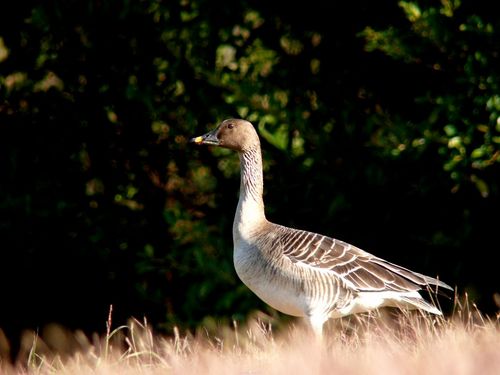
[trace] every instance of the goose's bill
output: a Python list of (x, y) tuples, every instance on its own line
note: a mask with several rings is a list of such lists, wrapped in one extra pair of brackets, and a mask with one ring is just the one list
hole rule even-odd
[(216, 133), (216, 129), (213, 130), (201, 136), (195, 137), (191, 139), (190, 138), (190, 143), (201, 144), (213, 145), (218, 146), (219, 144), (219, 140), (217, 137)]

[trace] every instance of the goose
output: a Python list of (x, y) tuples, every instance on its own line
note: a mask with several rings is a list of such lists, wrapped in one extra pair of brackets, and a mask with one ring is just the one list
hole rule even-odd
[(382, 259), (343, 241), (326, 236), (273, 223), (266, 219), (263, 198), (263, 175), (261, 149), (259, 137), (253, 125), (244, 119), (226, 119), (213, 130), (201, 136), (191, 138), (190, 143), (217, 146), (237, 151), (240, 162), (240, 192), (232, 229), (234, 250), (233, 255), (234, 266), (238, 276), (245, 285), (262, 300), (273, 308), (285, 314), (306, 318), (315, 335), (321, 338), (324, 324), (329, 318), (338, 318), (352, 314), (366, 312), (385, 306), (397, 307), (401, 309), (418, 309), (441, 316), (442, 312), (419, 295), (419, 290), (432, 286), (453, 290), (450, 286), (439, 280), (410, 270)]

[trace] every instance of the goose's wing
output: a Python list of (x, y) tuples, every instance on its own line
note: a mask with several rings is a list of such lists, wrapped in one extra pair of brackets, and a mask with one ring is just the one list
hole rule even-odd
[(288, 257), (292, 262), (319, 269), (328, 270), (343, 280), (350, 286), (359, 291), (386, 291), (407, 292), (419, 290), (426, 286), (433, 285), (453, 290), (450, 286), (436, 279), (407, 269), (374, 256), (360, 249), (345, 242), (314, 233), (283, 227), (284, 231), (280, 237), (280, 243), (284, 256)]

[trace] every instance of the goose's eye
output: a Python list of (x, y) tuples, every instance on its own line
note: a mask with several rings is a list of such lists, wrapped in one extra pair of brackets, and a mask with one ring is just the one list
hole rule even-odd
[(234, 128), (234, 124), (231, 123), (227, 125), (228, 130), (229, 129), (233, 129)]

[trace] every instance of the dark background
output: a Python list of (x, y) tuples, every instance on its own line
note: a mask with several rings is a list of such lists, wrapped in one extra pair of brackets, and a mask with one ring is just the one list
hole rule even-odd
[(14, 339), (24, 328), (37, 329), (52, 321), (88, 332), (104, 330), (110, 303), (114, 306), (114, 323), (119, 324), (132, 316), (146, 316), (157, 329), (169, 332), (175, 324), (185, 328), (233, 319), (242, 320), (254, 309), (270, 310), (244, 287), (233, 271), (231, 227), (237, 200), (239, 167), (236, 155), (220, 150), (191, 147), (186, 140), (206, 131), (228, 116), (250, 119), (261, 133), (264, 156), (267, 216), (272, 221), (329, 235), (352, 243), (383, 258), (456, 285), (461, 296), (466, 292), (484, 313), (495, 314), (494, 294), (499, 292), (498, 234), (500, 129), (499, 48), (500, 25), (490, 2), (399, 2), (350, 1), (325, 3), (314, 0), (306, 3), (243, 1), (73, 1), (15, 2), (0, 8), (0, 327)]

